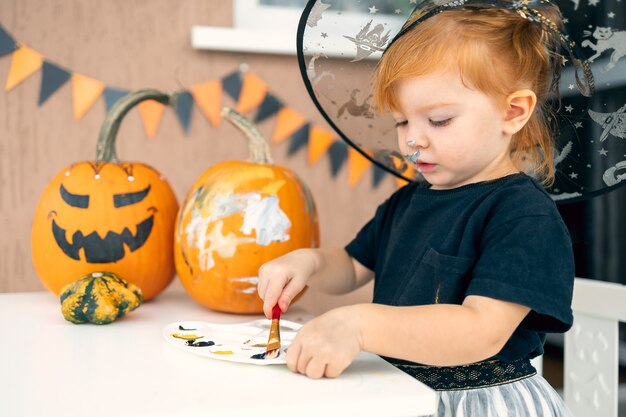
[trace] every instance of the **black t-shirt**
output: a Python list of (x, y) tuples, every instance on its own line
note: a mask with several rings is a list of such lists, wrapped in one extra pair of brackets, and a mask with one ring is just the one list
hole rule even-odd
[(574, 263), (570, 237), (552, 199), (535, 180), (523, 174), (515, 174), (495, 180), (472, 184), (449, 190), (432, 190), (424, 184), (411, 183), (397, 191), (378, 208), (375, 215), (345, 248), (348, 254), (375, 273), (374, 303), (397, 306), (423, 305), (436, 303), (461, 304), (467, 295), (479, 295), (516, 303), (529, 307), (531, 311), (516, 330), (503, 348), (494, 358), (508, 362), (542, 354), (546, 332), (566, 332), (571, 326), (573, 321), (571, 306), (574, 277)]

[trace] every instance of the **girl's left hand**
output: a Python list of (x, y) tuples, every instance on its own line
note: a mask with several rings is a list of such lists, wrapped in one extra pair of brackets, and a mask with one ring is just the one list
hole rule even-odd
[(310, 321), (301, 328), (287, 351), (286, 362), (288, 367), (291, 371), (303, 374), (311, 378), (316, 379), (323, 377), (334, 378), (341, 374), (351, 363), (355, 357), (362, 349), (362, 340), (359, 316), (357, 312), (358, 306), (347, 306), (332, 310)]

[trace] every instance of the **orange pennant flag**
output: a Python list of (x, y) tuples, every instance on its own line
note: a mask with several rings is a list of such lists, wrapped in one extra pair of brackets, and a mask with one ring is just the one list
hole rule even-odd
[(219, 125), (221, 118), (220, 114), (223, 88), (220, 80), (215, 80), (195, 85), (191, 87), (191, 93), (196, 103), (200, 109), (214, 127)]
[(156, 132), (165, 109), (165, 105), (161, 103), (154, 100), (147, 100), (139, 103), (138, 108), (141, 116), (145, 131), (149, 138), (153, 138), (156, 134)]
[(24, 45), (20, 45), (20, 48), (14, 51), (12, 55), (13, 57), (5, 87), (5, 91), (9, 91), (42, 67), (43, 61), (43, 56), (32, 49)]
[(268, 88), (264, 81), (254, 74), (250, 73), (246, 73), (243, 83), (237, 106), (237, 111), (240, 113), (245, 113), (256, 108), (261, 105), (261, 104), (265, 98)]
[[(408, 178), (412, 178), (415, 176), (415, 172), (414, 168), (407, 164), (407, 168), (401, 173), (404, 176)], [(400, 188), (409, 183), (408, 182), (408, 181), (399, 177), (395, 176), (394, 176), (398, 188)]]
[(348, 151), (348, 172), (349, 186), (355, 186), (362, 177), (368, 168), (371, 166), (372, 162), (355, 149), (349, 146)]
[(400, 188), (408, 184), (408, 181), (405, 180), (401, 178), (397, 177), (395, 177), (395, 181), (396, 181), (397, 188)]
[(74, 120), (80, 120), (83, 116), (93, 105), (103, 92), (105, 85), (100, 81), (81, 75), (77, 73), (73, 73), (71, 77), (72, 88), (73, 110)]
[(310, 130), (308, 152), (308, 160), (309, 164), (313, 164), (317, 162), (328, 150), (330, 146), (331, 146), (335, 139), (333, 134), (323, 129), (313, 125)]
[(272, 140), (273, 142), (278, 143), (283, 141), (288, 138), (306, 122), (306, 119), (300, 114), (294, 110), (284, 106), (278, 113), (276, 119)]

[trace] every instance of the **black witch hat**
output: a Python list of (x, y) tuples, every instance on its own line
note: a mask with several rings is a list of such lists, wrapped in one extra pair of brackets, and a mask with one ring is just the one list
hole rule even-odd
[[(341, 138), (386, 171), (410, 181), (419, 179), (419, 173), (400, 155), (397, 146), (395, 123), (389, 114), (377, 114), (371, 103), (375, 69), (385, 50), (398, 38), (426, 19), (447, 10), (493, 8), (509, 9), (540, 26), (560, 40), (559, 50), (563, 63), (558, 89), (559, 99), (555, 110), (557, 130), (556, 134), (555, 183), (547, 190), (556, 202), (570, 202), (590, 197), (626, 183), (626, 58), (626, 9), (614, 0), (445, 0), (310, 0), (303, 11), (298, 30), (297, 42), (299, 63), (306, 87), (317, 108)], [(567, 30), (561, 31), (542, 11), (559, 6)], [(597, 20), (599, 9), (606, 13), (606, 27), (588, 23)]]

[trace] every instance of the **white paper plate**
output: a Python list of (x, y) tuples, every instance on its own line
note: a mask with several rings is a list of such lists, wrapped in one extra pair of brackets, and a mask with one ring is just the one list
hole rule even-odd
[(270, 320), (263, 319), (237, 324), (221, 324), (193, 321), (185, 321), (172, 323), (163, 328), (162, 334), (166, 341), (175, 346), (186, 351), (197, 355), (219, 360), (260, 365), (285, 364), (286, 350), (302, 325), (288, 320), (280, 320), (281, 349), (278, 356), (273, 359), (254, 359), (253, 356), (264, 353), (269, 334)]

